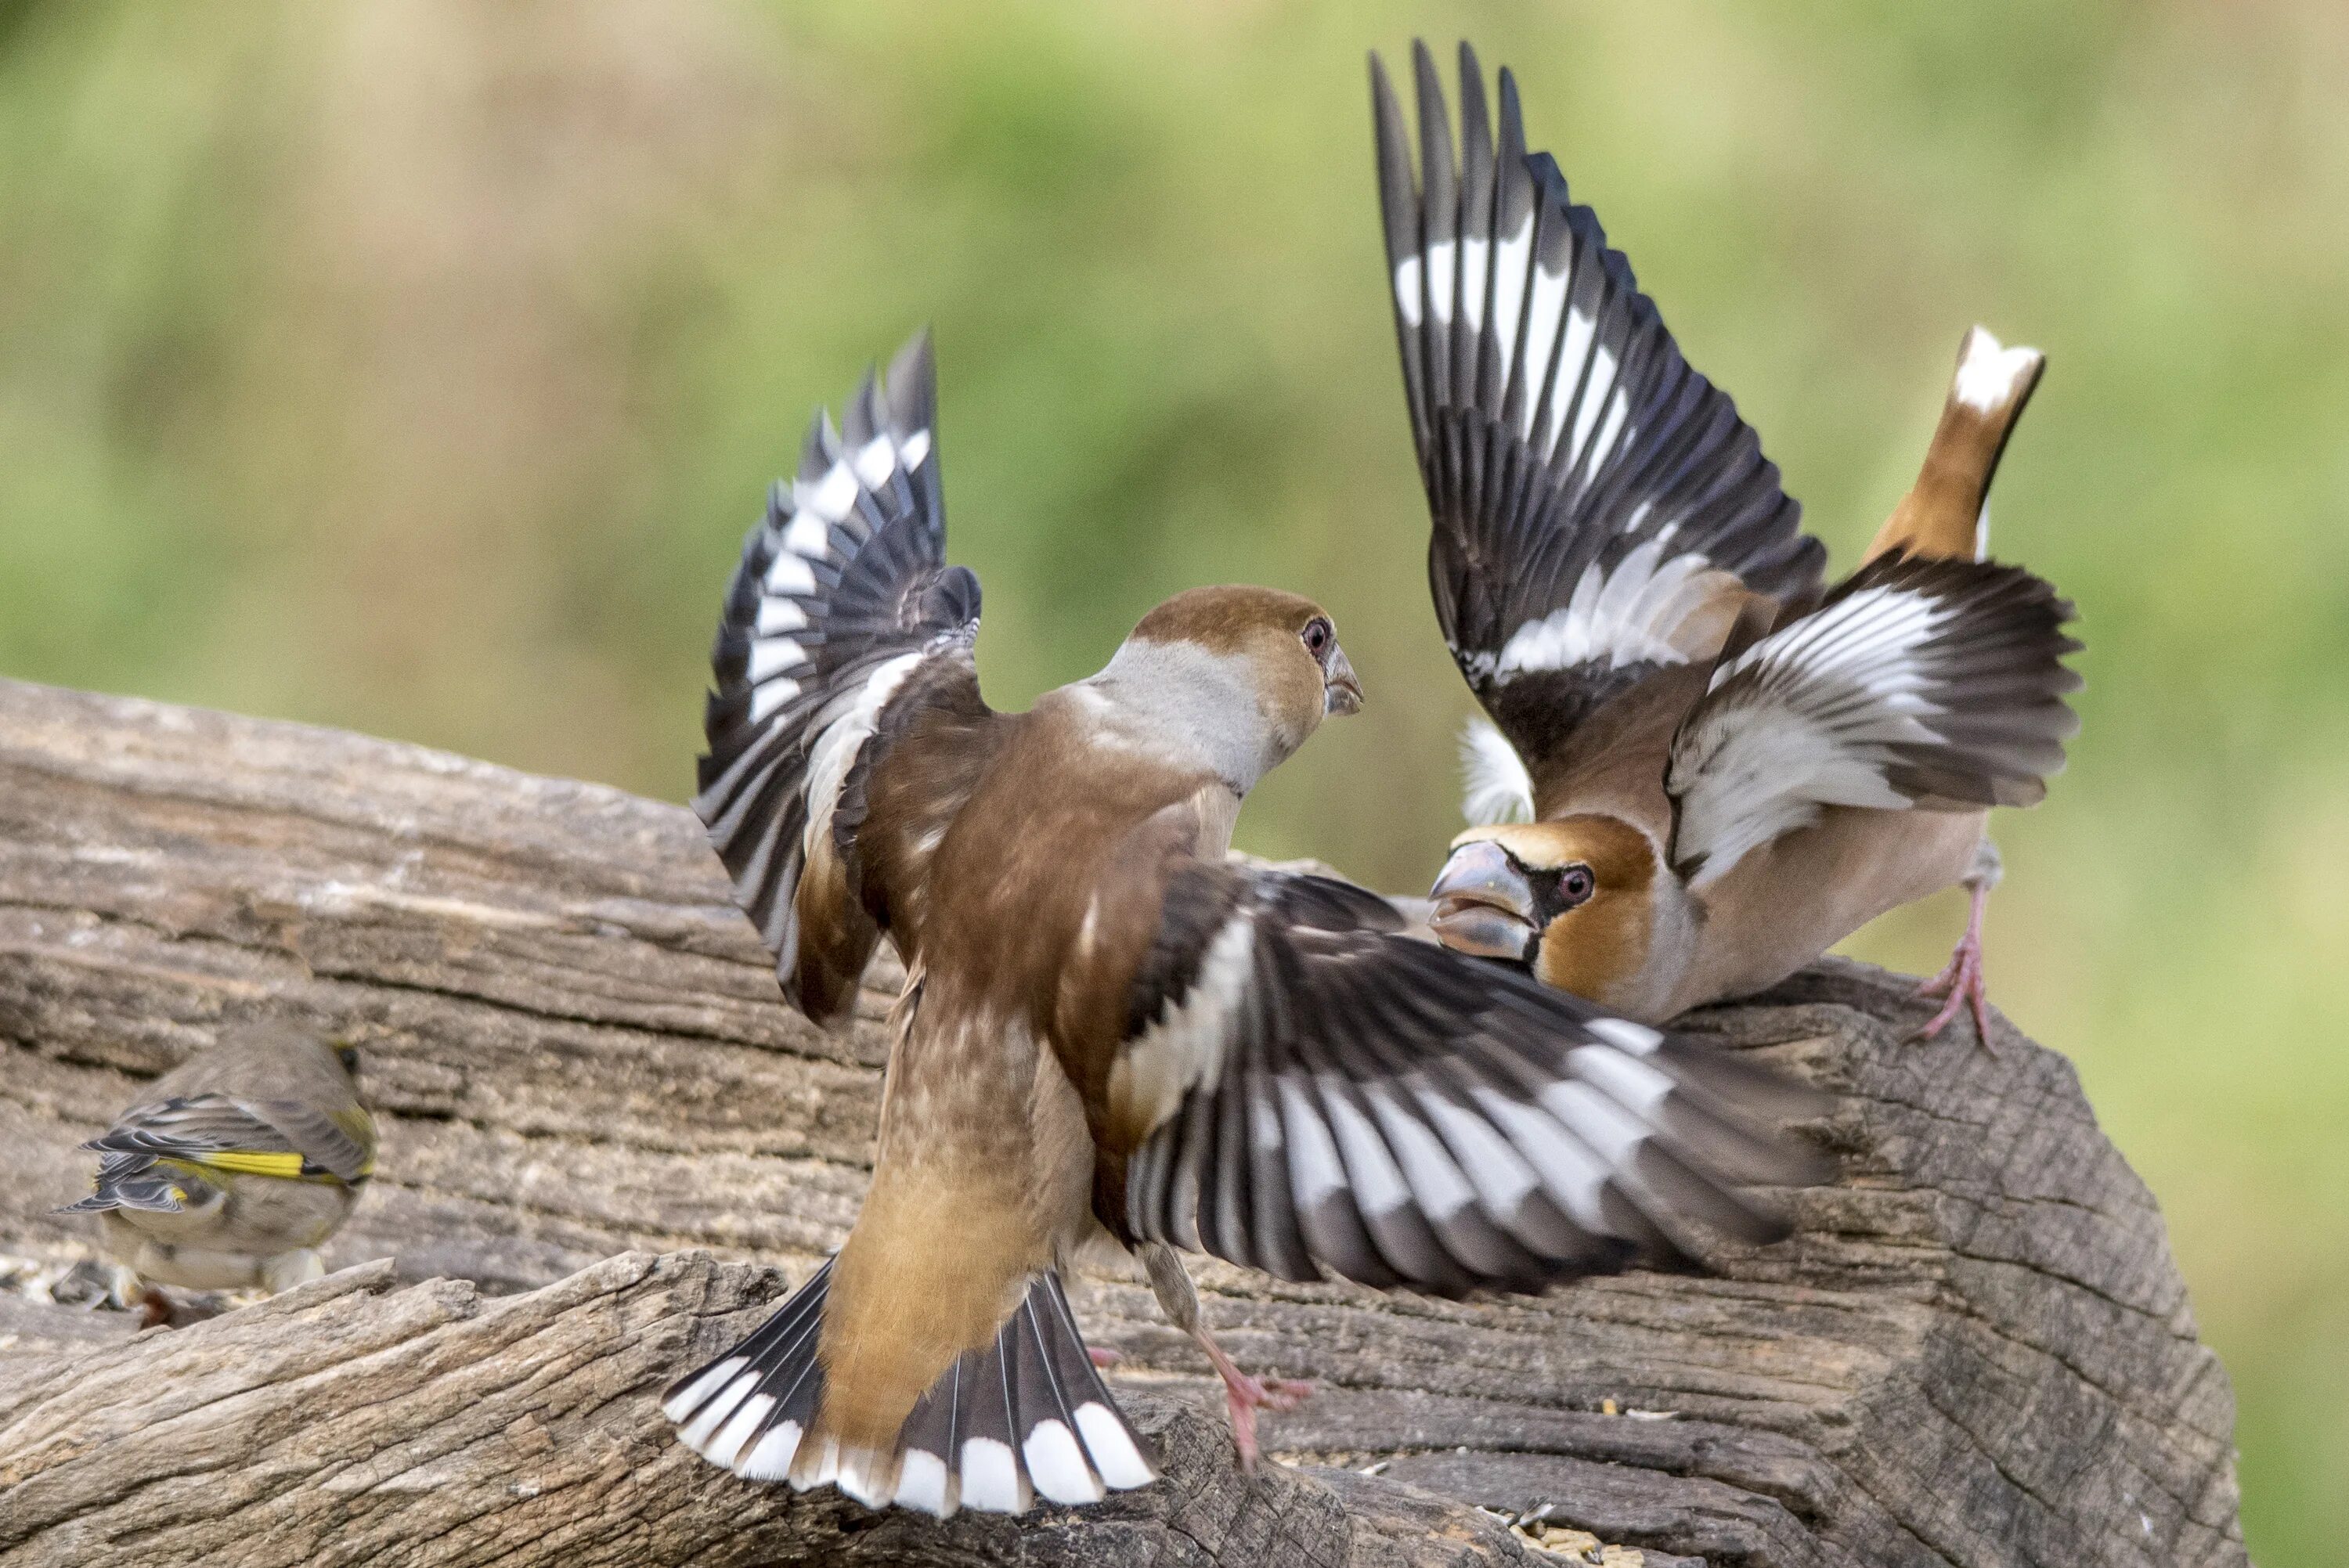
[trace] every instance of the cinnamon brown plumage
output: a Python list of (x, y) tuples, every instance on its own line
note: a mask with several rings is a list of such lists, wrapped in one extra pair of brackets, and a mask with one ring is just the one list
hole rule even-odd
[(1378, 170), (1410, 420), (1433, 516), (1429, 570), (1438, 619), (1462, 673), (1495, 727), (1471, 732), (1471, 801), (1480, 826), (1462, 837), (1436, 887), (1436, 933), (1455, 948), (1525, 963), (1547, 982), (1647, 1021), (1771, 985), (1882, 912), (1962, 879), (1977, 889), (1976, 913), (1947, 984), (1979, 1003), (1979, 902), (1996, 864), (1982, 837), (1984, 808), (2037, 801), (2071, 732), (2068, 606), (2035, 576), (1986, 560), (1986, 492), (2044, 360), (1972, 332), (1920, 476), (1852, 577), (1826, 592), (1821, 549), (1731, 400), (1691, 367), (1589, 208), (1575, 205), (1550, 155), (1526, 152), (1516, 84), (1502, 71), (1498, 136), (1488, 120), (1480, 67), (1462, 46), (1458, 143), (1431, 57), (1417, 47), (1418, 164), (1382, 66), (1371, 61)]
[(697, 1451), (752, 1479), (836, 1483), (867, 1503), (1019, 1511), (1035, 1495), (1078, 1503), (1150, 1480), (1150, 1460), (1092, 1370), (1057, 1278), (1074, 1249), (1102, 1235), (1143, 1253), (1161, 1298), (1226, 1376), (1245, 1452), (1247, 1408), (1266, 1396), (1212, 1346), (1170, 1245), (1202, 1250), (1295, 1280), (1334, 1277), (1439, 1293), (1531, 1288), (1645, 1260), (1677, 1260), (1688, 1222), (1765, 1240), (1780, 1227), (1738, 1184), (1807, 1180), (1818, 1163), (1773, 1130), (1817, 1099), (1723, 1057), (1403, 934), (1387, 901), (1339, 881), (1227, 862), (1231, 825), (1253, 784), (1361, 693), (1328, 615), (1306, 599), (1260, 587), (1201, 588), (1147, 614), (1101, 672), (1006, 714), (983, 702), (972, 658), (980, 596), (969, 572), (946, 564), (930, 348), (919, 338), (851, 401), (842, 429), (820, 418), (799, 471), (748, 540), (719, 635), (698, 808), (771, 950), (787, 998), (815, 1019), (838, 1018), (881, 933), (905, 958), (871, 1192), (845, 1244), (763, 1327), (671, 1390), (665, 1408)]

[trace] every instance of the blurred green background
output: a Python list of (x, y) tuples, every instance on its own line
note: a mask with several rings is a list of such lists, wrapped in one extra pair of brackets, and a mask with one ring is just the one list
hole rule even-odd
[[(1252, 578), (1309, 591), (1333, 609), (1371, 700), (1268, 784), (1242, 823), (1250, 848), (1320, 856), (1394, 890), (1423, 887), (1456, 823), (1451, 750), (1467, 700), (1435, 637), (1375, 226), (1361, 52), (1467, 35), (1521, 74), (1536, 144), (1554, 148), (1700, 366), (1735, 393), (1819, 531), (1847, 564), (1908, 482), (1970, 322), (2046, 348), (2052, 366), (2000, 480), (1996, 541), (2081, 603), (2085, 728), (2046, 806), (1998, 825), (2011, 872), (1989, 927), (1993, 994), (2027, 1030), (2074, 1055), (2104, 1121), (2162, 1198), (2202, 1322), (2239, 1389), (2246, 1530), (2269, 1568), (2333, 1561), (2349, 1521), (2349, 9), (2332, 0), (2189, 4), (1453, 5), (748, 4), (705, 0), (151, 5), (0, 2), (0, 672), (347, 726), (680, 799), (688, 789), (708, 635), (722, 580), (770, 476), (790, 466), (805, 415), (925, 319), (937, 326), (954, 550), (987, 583), (982, 670), (999, 705), (1093, 669), (1143, 610), (1178, 586)], [(1962, 920), (1952, 894), (1863, 933), (1854, 952), (1930, 971)]]

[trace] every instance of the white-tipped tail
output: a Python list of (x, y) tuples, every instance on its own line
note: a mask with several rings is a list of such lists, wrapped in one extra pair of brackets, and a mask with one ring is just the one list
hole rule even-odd
[(2045, 357), (2039, 350), (2027, 346), (2004, 347), (1984, 326), (1975, 325), (1965, 339), (1951, 393), (1962, 404), (1984, 413), (1994, 412), (2011, 403), (2026, 386)]
[(757, 1330), (724, 1356), (672, 1386), (662, 1407), (684, 1443), (706, 1459), (753, 1481), (785, 1481), (800, 1491), (829, 1483), (870, 1508), (901, 1506), (944, 1517), (962, 1508), (1022, 1513), (1039, 1498), (1076, 1507), (1102, 1501), (1108, 1491), (1148, 1485), (1156, 1471), (1094, 1370), (1055, 1274), (1041, 1274), (993, 1343), (963, 1355), (916, 1405), (888, 1448), (843, 1447), (833, 1439), (811, 1439), (826, 1379), (817, 1355), (831, 1264), (827, 1263)]
[(1484, 826), (1532, 821), (1535, 814), (1532, 780), (1521, 757), (1497, 727), (1484, 718), (1471, 718), (1462, 731), (1459, 746), (1464, 779), (1463, 813), (1472, 826)]

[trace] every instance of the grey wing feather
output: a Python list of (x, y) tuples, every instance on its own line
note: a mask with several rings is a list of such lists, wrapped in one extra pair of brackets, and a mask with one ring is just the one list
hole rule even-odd
[(259, 1152), (301, 1152), (300, 1147), (256, 1103), (228, 1095), (207, 1094), (172, 1098), (131, 1108), (105, 1134), (82, 1145), (88, 1150), (131, 1154), (186, 1155), (243, 1150)]
[(372, 1172), (373, 1150), (336, 1124), (327, 1114), (305, 1104), (287, 1101), (246, 1101), (246, 1109), (278, 1131), (311, 1164), (349, 1184), (363, 1181)]
[(370, 1168), (371, 1152), (322, 1112), (300, 1102), (210, 1094), (172, 1099), (132, 1109), (106, 1133), (83, 1146), (92, 1150), (144, 1158), (205, 1155), (236, 1150), (301, 1154), (307, 1173), (330, 1174), (348, 1183), (362, 1180)]

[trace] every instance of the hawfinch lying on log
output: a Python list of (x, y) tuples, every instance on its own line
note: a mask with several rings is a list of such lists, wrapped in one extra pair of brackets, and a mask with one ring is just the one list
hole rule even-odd
[(1734, 1186), (1814, 1180), (1820, 1161), (1774, 1131), (1819, 1098), (1703, 1047), (1616, 1018), (1498, 966), (1407, 937), (1385, 900), (1339, 880), (1227, 862), (1227, 839), (1246, 792), (1361, 692), (1328, 615), (1306, 599), (1264, 588), (1218, 586), (1178, 594), (1146, 615), (1100, 673), (1005, 714), (982, 700), (972, 656), (981, 599), (972, 573), (946, 564), (931, 348), (920, 337), (853, 397), (841, 429), (819, 417), (799, 470), (749, 536), (718, 636), (698, 806), (793, 1006), (822, 1024), (841, 1019), (883, 932), (905, 959), (871, 1190), (846, 1243), (759, 1329), (669, 1391), (664, 1408), (693, 1449), (751, 1480), (837, 1487), (870, 1505), (1021, 1511), (1036, 1495), (1071, 1505), (1153, 1480), (1153, 1461), (1096, 1374), (1057, 1276), (1081, 1244), (1103, 1236), (1142, 1254), (1160, 1299), (1224, 1376), (1244, 1456), (1256, 1407), (1303, 1392), (1245, 1377), (1206, 1336), (1175, 1245), (1297, 1281), (1332, 1277), (1448, 1295), (1543, 1286), (1639, 1263), (1681, 1263), (1688, 1221), (1759, 1242), (1782, 1226)]
[(1968, 931), (1935, 989), (1949, 995), (1930, 1035), (1968, 1001), (1987, 1045), (1979, 927), (1998, 859), (1984, 835), (1988, 807), (2036, 803), (2071, 732), (2068, 605), (2030, 573), (1986, 561), (1986, 495), (2005, 440), (2044, 366), (2041, 355), (1971, 332), (1920, 477), (1849, 579), (1823, 593), (1824, 548), (1798, 531), (1799, 511), (1729, 398), (1692, 368), (1588, 207), (1575, 206), (1550, 156), (1527, 156), (1515, 83), (1503, 70), (1496, 143), (1475, 55), (1462, 46), (1460, 142), (1426, 48), (1415, 49), (1420, 177), (1384, 68), (1372, 57), (1377, 163), (1411, 423), (1433, 515), (1429, 573), (1438, 617), (1456, 663), (1491, 719), (1466, 738), (1471, 820), (1434, 887), (1434, 931), (1451, 947), (1524, 965), (1542, 981), (1649, 1023), (1774, 985), (1878, 914), (1961, 881), (1974, 892)]

